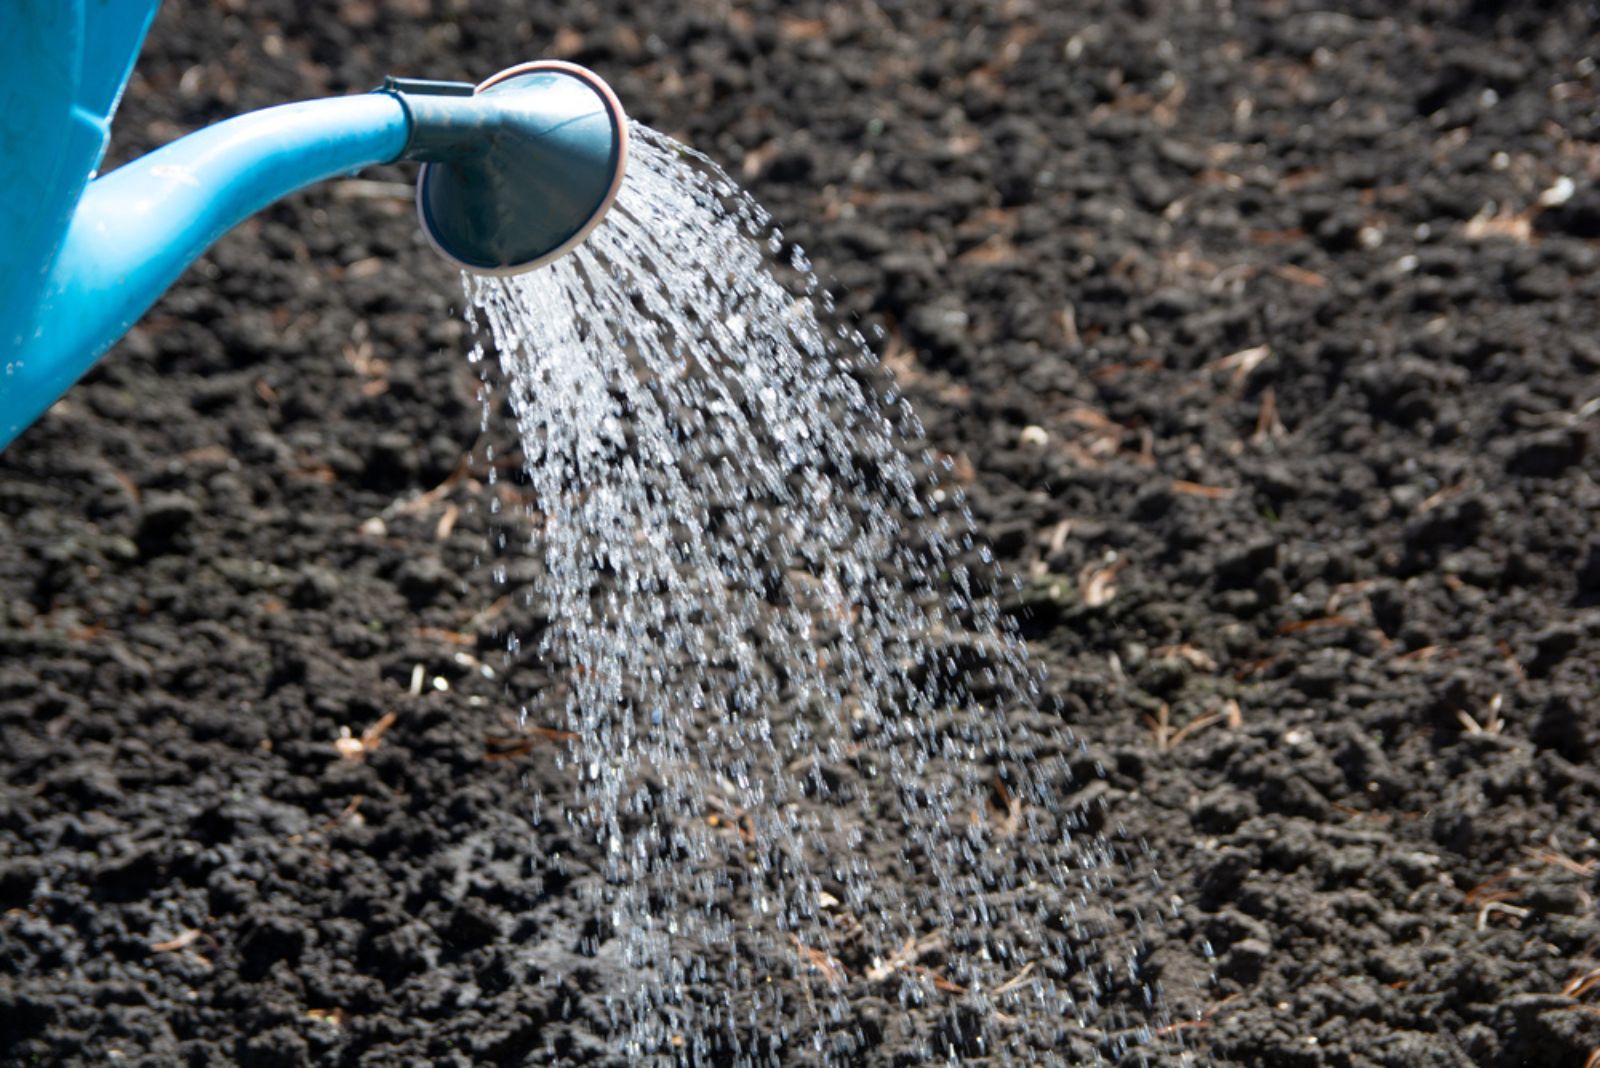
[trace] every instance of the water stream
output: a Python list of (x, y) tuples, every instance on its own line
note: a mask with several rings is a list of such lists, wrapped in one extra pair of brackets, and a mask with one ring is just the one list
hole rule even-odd
[(610, 996), (614, 1042), (625, 1057), (697, 1063), (849, 1063), (885, 1043), (934, 1060), (1075, 1064), (1119, 1056), (1162, 1023), (1159, 999), (1139, 970), (1137, 935), (1118, 936), (1114, 848), (1066, 810), (1076, 740), (1040, 699), (1040, 677), (992, 595), (998, 579), (957, 490), (941, 482), (937, 457), (916, 447), (922, 430), (857, 333), (828, 325), (835, 317), (801, 253), (775, 263), (785, 243), (764, 211), (710, 162), (661, 134), (636, 125), (628, 181), (607, 220), (576, 253), (530, 275), (468, 279), (469, 317), (503, 370), (532, 496), (544, 628), (511, 638), (511, 649), (569, 680), (565, 711), (574, 795), (563, 800), (567, 820), (605, 851), (596, 940), (622, 953), (625, 979)]

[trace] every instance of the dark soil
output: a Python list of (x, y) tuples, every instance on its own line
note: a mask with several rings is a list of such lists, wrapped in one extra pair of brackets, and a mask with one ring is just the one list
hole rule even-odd
[[(1600, 443), (1600, 37), (1593, 3), (1288, 3), (565, 4), (373, 0), (326, 5), (168, 0), (117, 119), (115, 163), (205, 123), (288, 99), (369, 89), (387, 72), (475, 79), (528, 57), (570, 57), (605, 74), (633, 115), (720, 158), (807, 248), (849, 311), (885, 328), (882, 346), (1022, 591), (1013, 604), (1061, 710), (1103, 766), (1107, 824), (1151, 848), (1180, 917), (1153, 935), (1151, 962), (1182, 1025), (1147, 1050), (1156, 1063), (1178, 1063), (1177, 1037), (1219, 1066), (1584, 1065), (1600, 1041), (1600, 779)], [(486, 676), (523, 607), (491, 578), (485, 476), (477, 405), (454, 277), (422, 244), (396, 168), (292, 196), (220, 242), (69, 397), (0, 457), (0, 1054), (4, 1064), (565, 1064), (619, 1060), (597, 1038), (609, 982), (582, 895), (594, 850), (531, 799), (557, 804), (570, 785), (549, 744), (517, 736), (509, 710), (556, 679)], [(512, 592), (537, 576), (511, 557)]]

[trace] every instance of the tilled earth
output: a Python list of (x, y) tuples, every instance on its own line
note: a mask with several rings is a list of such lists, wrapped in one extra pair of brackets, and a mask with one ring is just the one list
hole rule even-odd
[[(168, 0), (119, 114), (112, 164), (236, 112), (300, 97), (368, 90), (387, 72), (473, 80), (531, 56), (569, 57), (606, 75), (633, 115), (717, 157), (774, 212), (880, 344), (1021, 592), (1010, 602), (1060, 710), (1106, 773), (1095, 795), (1122, 840), (1147, 845), (1180, 909), (1150, 953), (1177, 1020), (1140, 1055), (1257, 1066), (1586, 1065), (1600, 1047), (1600, 698), (1600, 504), (1594, 439), (1600, 414), (1600, 10), (1581, 3), (1197, 3), (525, 4), (461, 0), (347, 0), (335, 5)], [(595, 851), (548, 811), (571, 786), (550, 739), (519, 732), (510, 710), (561, 680), (501, 669), (504, 632), (537, 624), (520, 597), (538, 568), (489, 551), (491, 494), (515, 500), (514, 479), (489, 484), (457, 282), (419, 237), (398, 168), (292, 196), (220, 242), (68, 398), (0, 457), (0, 1057), (5, 1064), (569, 1064), (620, 1060), (599, 1038), (608, 983), (581, 892)], [(917, 1051), (883, 1042), (862, 1063), (913, 1063)]]

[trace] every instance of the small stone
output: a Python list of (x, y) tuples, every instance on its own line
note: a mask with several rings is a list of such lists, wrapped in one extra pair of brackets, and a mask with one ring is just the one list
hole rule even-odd
[(1285, 732), (1282, 737), (1285, 746), (1292, 750), (1303, 751), (1309, 751), (1315, 746), (1315, 737), (1308, 729), (1296, 727)]

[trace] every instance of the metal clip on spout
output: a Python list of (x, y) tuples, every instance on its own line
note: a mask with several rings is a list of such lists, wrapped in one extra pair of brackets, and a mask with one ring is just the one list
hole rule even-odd
[(417, 207), (422, 230), (441, 255), (471, 272), (494, 275), (522, 273), (550, 262), (576, 247), (599, 223), (619, 192), (625, 171), (628, 142), (627, 120), (610, 87), (585, 68), (559, 61), (536, 61), (505, 70), (479, 85), (389, 78), (381, 90), (400, 99), (411, 128), (402, 158), (424, 162), (417, 185)]

